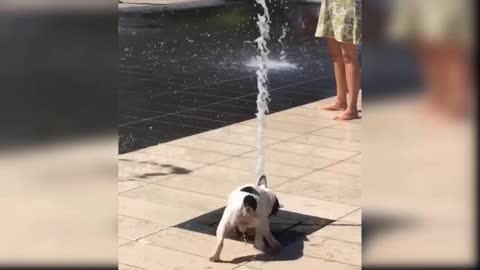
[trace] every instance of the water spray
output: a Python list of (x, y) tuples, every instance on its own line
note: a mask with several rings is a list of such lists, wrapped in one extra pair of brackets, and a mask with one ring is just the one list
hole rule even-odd
[(266, 127), (265, 119), (266, 115), (268, 112), (268, 101), (270, 101), (268, 79), (268, 55), (270, 52), (267, 46), (267, 42), (270, 38), (269, 34), (270, 30), (270, 20), (269, 11), (265, 0), (255, 0), (263, 9), (263, 14), (257, 14), (258, 19), (257, 24), (260, 34), (260, 36), (254, 41), (257, 45), (260, 55), (257, 55), (258, 62), (259, 64), (256, 72), (258, 93), (257, 98), (257, 111), (256, 115), (257, 119), (257, 134), (256, 143), (257, 157), (255, 173), (257, 179), (263, 175), (264, 175), (265, 157), (265, 125)]

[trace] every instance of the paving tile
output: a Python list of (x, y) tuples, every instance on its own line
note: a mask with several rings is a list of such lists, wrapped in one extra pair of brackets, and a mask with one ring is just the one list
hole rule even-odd
[(336, 240), (349, 242), (361, 244), (362, 240), (362, 229), (361, 224), (354, 223), (340, 220), (330, 224), (326, 226), (313, 234), (317, 236), (334, 239)]
[(162, 144), (139, 150), (143, 153), (148, 153), (162, 157), (161, 156), (168, 158), (179, 159), (183, 160), (196, 162), (201, 163), (206, 163), (208, 164), (217, 162), (225, 159), (231, 156), (219, 153), (218, 153), (194, 149), (168, 144)]
[(273, 101), (278, 103), (287, 104), (296, 104), (296, 106), (303, 105), (309, 103), (314, 99), (321, 99), (326, 97), (320, 93), (316, 94), (318, 95), (313, 95), (313, 93), (303, 93), (292, 91), (288, 91), (288, 89), (286, 88), (282, 88), (280, 89), (274, 90), (270, 92), (270, 96)]
[(290, 114), (286, 114), (282, 112), (283, 113), (278, 113), (272, 114), (268, 116), (269, 119), (287, 122), (292, 123), (308, 125), (312, 125), (320, 127), (326, 127), (331, 126), (337, 124), (337, 121), (330, 119), (315, 117), (303, 116)]
[[(281, 151), (269, 150), (265, 150), (265, 156), (266, 160), (274, 162), (287, 164), (300, 167), (312, 168), (317, 169), (321, 169), (338, 161), (322, 158), (291, 153)], [(243, 157), (256, 158), (256, 152), (251, 152), (241, 156)]]
[[(185, 176), (178, 176), (156, 182), (156, 184), (163, 186), (173, 187), (185, 190), (227, 198), (232, 191), (239, 186), (247, 184), (255, 183), (253, 172), (250, 172), (216, 166), (208, 166), (199, 172), (195, 171), (193, 175)], [(275, 176), (268, 177), (268, 186), (276, 186), (289, 180), (290, 179)]]
[(126, 107), (122, 107), (120, 108), (119, 109), (119, 114), (123, 116), (129, 117), (133, 117), (138, 119), (142, 119), (156, 117), (165, 114), (169, 112), (161, 111), (149, 111), (138, 108)]
[(291, 139), (292, 142), (294, 142), (312, 145), (318, 146), (329, 147), (331, 148), (358, 152), (361, 151), (361, 144), (358, 142), (333, 138), (319, 136), (311, 135), (305, 135)]
[(234, 269), (237, 270), (261, 270), (260, 268), (256, 268), (252, 266), (244, 265), (241, 266)]
[(226, 199), (232, 190), (241, 185), (252, 183), (251, 181), (238, 181), (240, 180), (234, 181), (227, 178), (229, 177), (225, 177), (225, 179), (212, 179), (197, 177), (191, 177), (179, 176), (160, 181), (156, 184), (163, 186), (172, 187), (189, 191), (221, 197)]
[(357, 155), (353, 157), (346, 159), (345, 161), (353, 163), (360, 164), (362, 163), (362, 154), (358, 154), (360, 155)]
[(185, 147), (199, 150), (215, 152), (230, 155), (240, 155), (247, 152), (254, 150), (255, 148), (247, 146), (235, 144), (226, 143), (198, 138), (190, 137), (185, 138), (169, 142), (168, 145), (173, 145)]
[(119, 179), (118, 182), (118, 193), (121, 193), (138, 187), (147, 184), (143, 182), (133, 179)]
[(280, 191), (291, 194), (329, 201), (347, 204), (352, 205), (360, 205), (361, 199), (361, 190), (358, 188), (351, 187), (343, 185), (319, 184), (314, 183), (295, 180), (292, 180), (279, 186), (274, 188), (275, 191)]
[[(211, 256), (216, 244), (216, 237), (211, 235), (178, 228), (171, 228), (166, 230), (156, 233), (140, 240), (140, 242), (163, 247), (174, 250), (182, 251), (188, 253), (193, 254), (207, 258)], [(252, 245), (241, 242), (228, 239), (225, 239), (224, 246), (221, 255), (221, 259), (227, 261), (240, 256), (255, 255), (259, 253)]]
[(220, 113), (231, 113), (235, 114), (242, 115), (251, 119), (251, 118), (255, 118), (256, 107), (253, 106), (251, 107), (236, 106), (232, 104), (218, 103), (219, 104), (214, 104), (206, 106), (201, 107), (201, 109), (203, 109)]
[(235, 123), (247, 120), (252, 118), (255, 116), (249, 116), (237, 114), (228, 113), (222, 112), (218, 112), (201, 109), (193, 109), (178, 113), (181, 115), (196, 117), (199, 117), (207, 119), (222, 121), (231, 123)]
[(221, 207), (225, 206), (225, 200), (221, 198), (190, 192), (158, 185), (147, 185), (122, 194), (129, 197), (136, 198), (155, 203), (169, 205), (177, 207), (186, 207), (208, 212)]
[[(257, 179), (253, 170), (249, 171), (242, 170), (231, 168), (227, 168), (214, 165), (210, 165), (196, 170), (192, 173), (192, 176), (197, 176), (202, 177), (208, 179), (215, 179), (224, 180), (227, 178), (233, 181), (243, 181), (247, 183), (256, 183)], [(267, 179), (270, 186), (275, 186), (279, 184), (289, 180), (288, 178), (284, 177), (273, 176), (269, 177), (267, 175)]]
[(335, 100), (332, 98), (328, 98), (330, 99), (325, 99), (300, 106), (302, 108), (314, 110), (320, 110), (325, 106), (333, 102)]
[(212, 263), (207, 258), (161, 247), (137, 242), (133, 242), (119, 248), (119, 263), (131, 265), (142, 268), (152, 270), (169, 270), (192, 269), (192, 265), (199, 269), (230, 270), (236, 266), (235, 264), (223, 263)]
[[(347, 130), (354, 131), (361, 131), (362, 129), (362, 125), (359, 123), (354, 122), (350, 121), (339, 121), (336, 125), (331, 127), (331, 128)], [(361, 121), (360, 119), (359, 121)]]
[(300, 107), (294, 107), (296, 108), (289, 109), (282, 112), (282, 114), (295, 115), (307, 117), (313, 117), (317, 118), (328, 119), (330, 120), (334, 118), (337, 114), (337, 112), (322, 110), (314, 110), (306, 108)]
[(308, 241), (305, 242), (305, 247), (304, 252), (306, 255), (324, 259), (327, 260), (331, 260), (343, 263), (348, 264), (359, 266), (361, 265), (361, 244), (357, 243), (353, 243), (336, 240), (322, 237), (314, 233), (314, 234), (308, 236)]
[(125, 238), (119, 237), (118, 238), (118, 245), (120, 246), (125, 244), (131, 242), (131, 240)]
[(350, 222), (351, 223), (358, 224), (362, 224), (362, 211), (363, 210), (359, 209), (354, 212), (347, 215), (341, 218), (340, 221)]
[(161, 104), (176, 104), (188, 107), (193, 106), (191, 107), (205, 105), (211, 103), (219, 102), (227, 99), (226, 98), (208, 95), (204, 95), (197, 93), (193, 93), (178, 91), (166, 93), (160, 95), (154, 96), (152, 102), (161, 101)]
[(354, 163), (343, 161), (327, 167), (323, 170), (329, 171), (342, 173), (352, 175), (360, 176), (361, 174), (361, 165), (357, 163)]
[[(296, 98), (308, 100), (309, 101), (305, 103), (311, 103), (314, 96), (315, 100), (321, 100), (327, 98), (332, 95), (324, 92), (326, 91), (319, 91), (319, 88), (313, 89), (305, 89), (307, 88), (297, 86), (299, 80), (294, 77), (290, 77), (289, 82), (294, 81), (294, 85), (286, 87), (284, 85), (282, 88), (276, 89), (271, 92), (281, 94), (280, 97), (287, 98), (291, 95)], [(286, 74), (284, 73), (279, 73), (277, 77), (269, 74), (269, 80), (275, 80), (283, 81)], [(299, 79), (302, 81), (314, 79), (310, 76), (308, 77), (304, 77), (304, 79)], [(297, 76), (300, 74), (296, 74)]]
[[(152, 151), (133, 151), (135, 152), (130, 152), (119, 156), (119, 161), (134, 162), (139, 163), (138, 165), (146, 164), (148, 165), (152, 165), (171, 164), (190, 168), (192, 169), (203, 166), (206, 163), (187, 161), (183, 159), (168, 155), (162, 155), (149, 153)], [(160, 144), (155, 146), (149, 147), (153, 149), (158, 148), (163, 150), (165, 148), (165, 144)]]
[[(150, 119), (122, 126), (122, 127), (127, 128), (131, 128), (134, 130), (139, 131), (134, 135), (141, 135), (143, 131), (147, 135), (153, 136), (157, 139), (156, 143), (161, 143), (169, 141), (174, 139), (192, 135), (201, 132), (208, 130), (207, 128), (202, 128), (194, 126), (190, 126), (185, 124), (168, 122), (164, 120), (163, 121), (157, 118), (152, 118), (154, 119)], [(221, 125), (217, 126), (220, 127)]]
[(119, 214), (156, 223), (167, 226), (172, 226), (189, 219), (194, 216), (200, 215), (202, 211), (190, 208), (182, 208), (158, 204), (139, 199), (131, 198), (120, 195), (118, 208)]
[[(226, 143), (244, 145), (252, 147), (256, 147), (257, 138), (255, 134), (244, 134), (238, 133), (228, 132), (228, 130), (220, 129), (216, 129), (218, 130), (214, 130), (199, 134), (198, 137), (206, 139), (213, 140)], [(268, 145), (279, 142), (279, 139), (265, 138), (265, 144)]]
[(325, 128), (312, 133), (312, 135), (322, 136), (327, 137), (341, 139), (355, 141), (360, 142), (361, 136), (361, 132), (359, 131), (351, 130), (347, 130), (340, 128)]
[(119, 264), (118, 269), (121, 270), (143, 270), (143, 268), (136, 267), (123, 264)]
[[(302, 167), (292, 166), (287, 164), (283, 164), (270, 161), (265, 161), (265, 171), (266, 175), (271, 176), (276, 176), (290, 178), (294, 179), (307, 174), (313, 171), (315, 169)], [(215, 164), (217, 166), (232, 168), (243, 170), (251, 172), (255, 170), (256, 163), (256, 159), (252, 158), (238, 157), (233, 157), (235, 158), (228, 159)]]
[(141, 120), (140, 118), (133, 117), (120, 115), (118, 116), (118, 120), (117, 124), (119, 125), (123, 125), (134, 122)]
[(130, 240), (135, 240), (163, 229), (167, 229), (167, 226), (148, 221), (129, 217), (125, 216), (119, 216), (118, 220), (118, 224), (119, 236), (122, 238)]
[[(252, 93), (252, 94), (240, 97), (241, 98), (231, 99), (221, 103), (222, 104), (229, 106), (237, 107), (241, 107), (247, 109), (254, 109), (256, 112), (257, 106), (256, 101), (257, 97), (257, 93)], [(271, 109), (275, 108), (278, 104), (277, 102), (273, 103), (271, 102), (267, 105), (269, 105), (269, 109), (271, 112)], [(280, 107), (285, 108), (285, 105)], [(255, 116), (255, 114), (252, 115)]]
[(206, 119), (199, 117), (193, 116), (189, 116), (177, 114), (169, 114), (167, 115), (157, 117), (151, 120), (157, 122), (162, 122), (169, 123), (177, 125), (182, 125), (194, 127), (201, 129), (215, 129), (231, 124), (231, 123), (223, 121), (210, 119)]
[[(265, 137), (268, 138), (281, 140), (285, 140), (290, 139), (294, 137), (301, 136), (299, 135), (303, 134), (298, 131), (291, 131), (275, 130), (269, 129), (271, 130), (265, 130)], [(247, 125), (241, 124), (244, 122), (223, 128), (226, 132), (238, 133), (247, 134), (251, 136), (255, 136), (256, 134), (257, 127), (252, 125)]]
[(268, 149), (280, 151), (290, 152), (294, 153), (308, 156), (312, 156), (329, 159), (336, 160), (343, 160), (358, 154), (358, 152), (349, 151), (318, 146), (308, 145), (310, 144), (296, 143), (288, 141), (287, 142), (283, 142), (272, 145), (267, 147)]
[(205, 87), (201, 88), (191, 89), (186, 90), (186, 92), (197, 93), (206, 95), (210, 95), (227, 98), (234, 98), (245, 95), (245, 92), (237, 90), (228, 89), (227, 87), (223, 88), (214, 88)]
[(118, 164), (119, 170), (119, 177), (123, 179), (134, 179), (149, 182), (170, 177), (176, 175), (189, 174), (193, 169), (206, 165), (202, 163), (171, 158), (167, 156), (155, 155), (137, 151), (129, 153), (120, 156)]
[(361, 111), (359, 111), (359, 116), (360, 118), (355, 119), (347, 121), (344, 122), (347, 122), (352, 125), (354, 125), (361, 126), (362, 120), (362, 115), (361, 108), (357, 108)]
[[(321, 128), (322, 127), (310, 124), (299, 124), (281, 121), (271, 119), (267, 117), (266, 124), (266, 129), (269, 130), (279, 130), (291, 132), (301, 133), (305, 133), (312, 132)], [(252, 120), (248, 121), (241, 123), (245, 125), (256, 126), (257, 124), (256, 119)], [(327, 126), (329, 125), (324, 125)]]
[(167, 134), (167, 135), (157, 132), (153, 132), (149, 130), (140, 129), (128, 126), (121, 126), (118, 128), (119, 146), (118, 152), (121, 154), (126, 153), (133, 150), (148, 147), (160, 143), (165, 142), (166, 138), (174, 134)]
[(336, 220), (350, 213), (359, 208), (355, 206), (339, 203), (333, 202), (317, 199), (281, 192), (276, 192), (277, 196), (284, 206), (284, 210), (310, 215), (333, 220)]
[(298, 179), (299, 180), (312, 183), (326, 185), (340, 186), (358, 189), (361, 189), (361, 184), (359, 176), (350, 175), (341, 173), (333, 172), (322, 170), (318, 170), (310, 174), (304, 176)]
[(285, 248), (277, 255), (271, 258), (268, 258), (263, 261), (258, 259), (248, 263), (238, 269), (282, 270), (298, 269), (313, 270), (319, 269), (338, 270), (348, 270), (361, 269), (360, 267), (319, 258), (304, 255), (303, 245), (309, 242), (293, 244)]

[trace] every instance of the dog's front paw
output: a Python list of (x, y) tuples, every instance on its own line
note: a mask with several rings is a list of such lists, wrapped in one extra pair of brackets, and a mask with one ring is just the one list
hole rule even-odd
[(254, 244), (254, 248), (255, 248), (260, 251), (265, 251), (265, 247), (264, 243), (259, 241), (255, 241)]
[(267, 252), (268, 250), (268, 246), (264, 243), (259, 241), (255, 241), (253, 244), (253, 247), (262, 252)]
[(219, 256), (212, 256), (208, 259), (212, 262), (219, 262), (220, 260)]

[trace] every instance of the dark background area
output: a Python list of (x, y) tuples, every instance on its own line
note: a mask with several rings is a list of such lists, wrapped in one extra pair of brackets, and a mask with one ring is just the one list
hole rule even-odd
[[(217, 7), (149, 10), (144, 11), (121, 9), (119, 16), (120, 70), (119, 111), (119, 153), (131, 151), (254, 118), (256, 110), (256, 66), (246, 66), (258, 53), (256, 45), (251, 42), (259, 36), (256, 15), (262, 10), (248, 1), (233, 1)], [(283, 41), (288, 63), (296, 65), (293, 69), (271, 69), (269, 75), (271, 95), (270, 112), (276, 112), (332, 96), (336, 91), (325, 41), (314, 37), (320, 3), (289, 3), (284, 0), (269, 4), (271, 17), (271, 39), (268, 44), (271, 51), (270, 60), (279, 61), (282, 45), (278, 40), (282, 33), (282, 27), (288, 30)]]

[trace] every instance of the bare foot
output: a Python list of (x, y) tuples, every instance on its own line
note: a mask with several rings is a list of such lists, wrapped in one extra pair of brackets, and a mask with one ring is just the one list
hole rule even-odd
[(356, 110), (351, 110), (353, 111), (347, 110), (349, 111), (345, 111), (339, 115), (334, 118), (334, 120), (338, 120), (345, 121), (357, 119), (359, 118), (358, 111)]
[(334, 111), (338, 111), (345, 110), (347, 107), (347, 103), (341, 102), (336, 102), (334, 103), (333, 103), (324, 107), (322, 107), (322, 110)]

